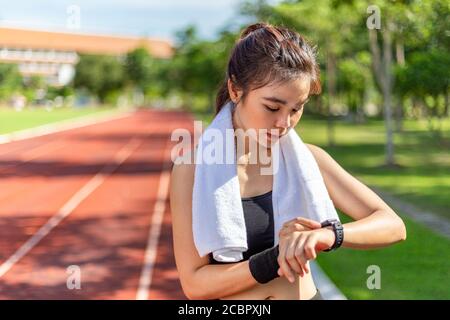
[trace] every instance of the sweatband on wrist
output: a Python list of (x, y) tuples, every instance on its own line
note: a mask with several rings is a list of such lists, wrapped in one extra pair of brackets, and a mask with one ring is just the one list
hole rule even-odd
[(277, 260), (279, 253), (279, 246), (277, 246), (270, 248), (256, 254), (252, 255), (249, 259), (249, 268), (252, 275), (256, 281), (263, 284), (268, 282), (280, 276), (278, 274), (279, 265)]

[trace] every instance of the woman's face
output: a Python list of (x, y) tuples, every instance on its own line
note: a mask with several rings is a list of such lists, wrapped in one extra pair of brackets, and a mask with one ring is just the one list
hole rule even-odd
[[(263, 87), (250, 91), (244, 101), (240, 100), (237, 105), (234, 114), (234, 118), (235, 126), (244, 130), (252, 129), (256, 129), (258, 143), (270, 148), (270, 144), (276, 142), (278, 138), (284, 135), (299, 122), (303, 112), (303, 108), (309, 97), (310, 85), (310, 80), (308, 76), (303, 78), (282, 83), (267, 85)], [(266, 129), (268, 134), (267, 139), (268, 145), (264, 144), (264, 140), (259, 139), (259, 132), (266, 133), (259, 129)], [(237, 102), (236, 94), (239, 98), (242, 92), (236, 91), (230, 91), (230, 81), (229, 83), (229, 91), (233, 100)], [(275, 135), (270, 135), (273, 128)]]

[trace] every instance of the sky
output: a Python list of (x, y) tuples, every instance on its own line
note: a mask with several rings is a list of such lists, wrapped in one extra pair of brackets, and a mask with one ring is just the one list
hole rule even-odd
[[(199, 36), (205, 39), (213, 39), (219, 29), (227, 25), (239, 25), (248, 21), (245, 17), (238, 17), (238, 6), (241, 0), (105, 0), (0, 0), (0, 26), (67, 32), (143, 36), (167, 39), (175, 42), (175, 32), (191, 24), (197, 25)], [(272, 0), (268, 3), (280, 2), (277, 0)]]

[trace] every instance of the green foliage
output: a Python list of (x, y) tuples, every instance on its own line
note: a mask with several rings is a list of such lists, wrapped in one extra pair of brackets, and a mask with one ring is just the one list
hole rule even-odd
[(97, 55), (82, 55), (79, 62), (76, 67), (76, 73), (74, 81), (74, 87), (88, 90), (92, 94), (98, 96), (101, 102), (104, 102), (106, 97), (113, 91), (123, 88), (125, 81), (125, 72), (122, 64), (117, 57)]
[(449, 73), (450, 67), (450, 57), (448, 52), (433, 50), (432, 51), (412, 53), (407, 63), (403, 66), (397, 69), (398, 85), (398, 90), (404, 94), (413, 94), (423, 96), (429, 95), (436, 96), (440, 94), (444, 94), (448, 91), (450, 83), (450, 77)]
[(197, 32), (195, 28), (191, 26), (178, 33), (178, 44), (175, 55), (170, 64), (166, 66), (165, 73), (162, 78), (171, 84), (170, 92), (179, 92), (183, 94), (185, 98), (186, 109), (194, 109), (193, 102), (193, 96), (202, 96), (207, 98), (208, 104), (206, 108), (211, 111), (214, 110), (214, 103), (215, 95), (221, 82), (225, 79), (225, 70), (228, 57), (236, 35), (226, 31), (222, 32), (217, 41), (207, 41), (198, 39)]
[(18, 70), (17, 65), (0, 63), (0, 101), (8, 99), (9, 97), (21, 88), (22, 82), (22, 78)]
[[(285, 0), (271, 6), (267, 0), (244, 0), (239, 3), (240, 15), (246, 18), (245, 25), (231, 22), (221, 30), (213, 40), (201, 40), (195, 26), (190, 25), (176, 33), (177, 44), (174, 57), (170, 59), (157, 59), (152, 57), (145, 48), (136, 48), (121, 59), (109, 56), (82, 55), (76, 69), (74, 88), (87, 90), (91, 94), (99, 97), (101, 101), (114, 100), (118, 91), (143, 93), (147, 100), (167, 97), (173, 95), (182, 97), (186, 108), (192, 110), (214, 111), (214, 99), (220, 84), (225, 79), (227, 61), (231, 50), (242, 28), (252, 22), (263, 21), (292, 28), (302, 34), (317, 47), (323, 82), (322, 105), (329, 100), (328, 93), (335, 95), (334, 101), (344, 101), (352, 112), (361, 107), (367, 97), (367, 87), (379, 87), (379, 83), (374, 81), (373, 57), (369, 47), (369, 39), (366, 21), (370, 14), (366, 11), (371, 4), (379, 7), (381, 16), (381, 28), (378, 32), (378, 42), (381, 48), (383, 31), (389, 24), (392, 28), (394, 84), (395, 101), (401, 106), (407, 104), (403, 100), (413, 95), (425, 101), (431, 101), (441, 105), (448, 90), (448, 54), (450, 50), (449, 25), (450, 2), (446, 0), (360, 0)], [(22, 86), (18, 72), (5, 65), (0, 65), (0, 99), (4, 100), (16, 91), (23, 91), (27, 97), (33, 98), (36, 85)], [(370, 97), (372, 103), (376, 103), (378, 111), (382, 110), (379, 100), (380, 93)], [(335, 90), (328, 91), (332, 86), (331, 79), (336, 79)], [(405, 65), (395, 57), (402, 57), (401, 51), (405, 57)], [(327, 108), (318, 108), (324, 113)], [(51, 91), (47, 96), (54, 95)]]
[(338, 89), (341, 93), (341, 95), (346, 96), (348, 105), (351, 111), (355, 113), (358, 106), (363, 106), (364, 98), (367, 89), (373, 86), (373, 80), (371, 75), (370, 62), (370, 53), (361, 50), (355, 57), (340, 60), (338, 66), (338, 74), (337, 83)]
[(140, 90), (145, 91), (151, 84), (152, 80), (156, 80), (155, 77), (156, 70), (155, 69), (155, 64), (153, 59), (145, 48), (138, 48), (126, 54), (125, 63), (126, 77), (128, 81), (139, 88)]

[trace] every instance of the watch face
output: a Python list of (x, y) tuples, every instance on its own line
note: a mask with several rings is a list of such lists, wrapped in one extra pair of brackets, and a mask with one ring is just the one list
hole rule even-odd
[(340, 221), (336, 219), (326, 219), (328, 220), (324, 220), (321, 224), (321, 227), (332, 226), (336, 226), (338, 228), (341, 226)]
[(325, 227), (331, 225), (329, 220), (326, 220), (321, 223), (321, 227)]

